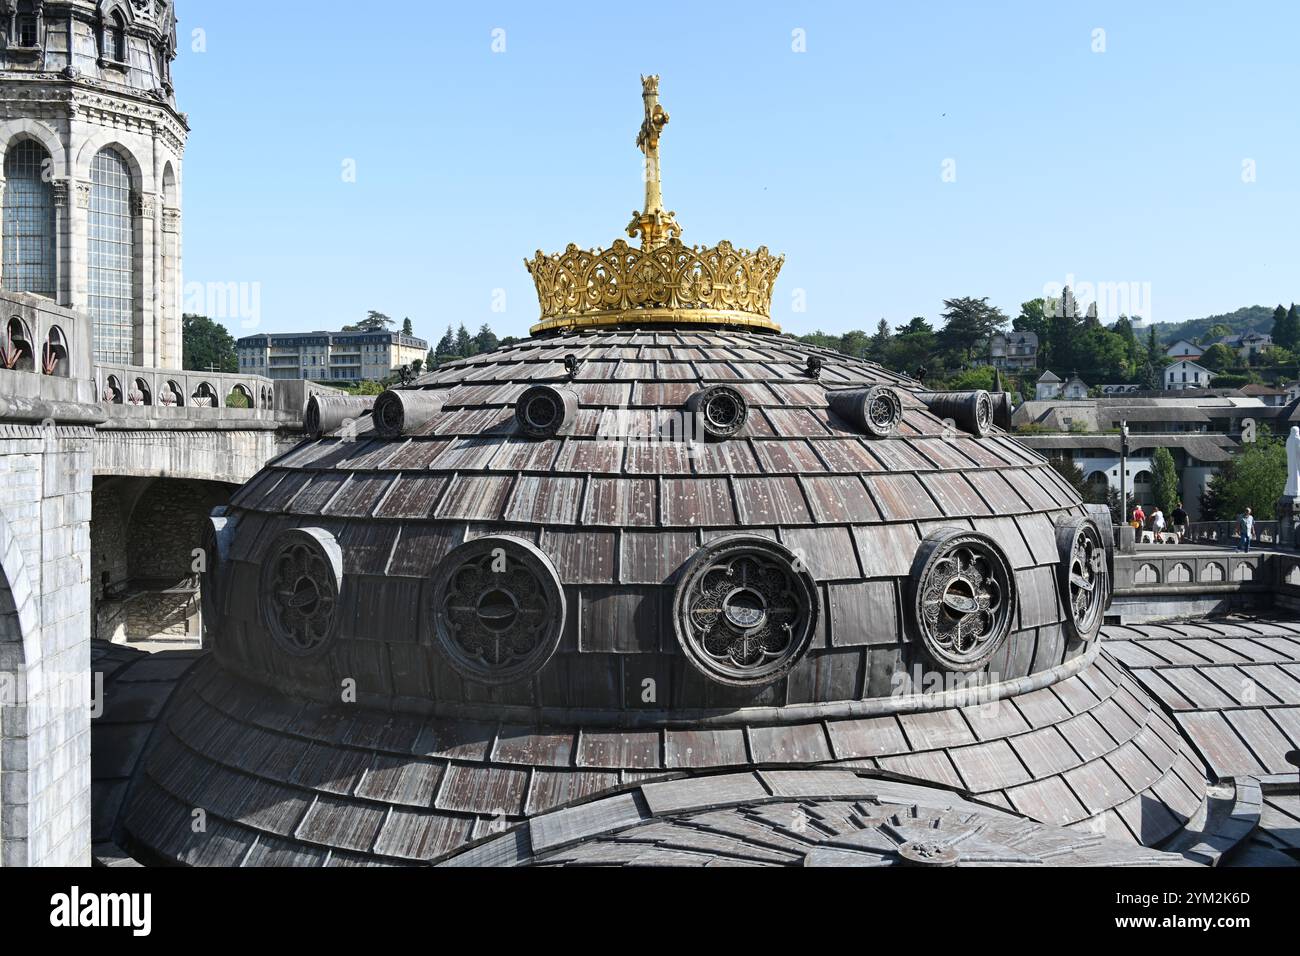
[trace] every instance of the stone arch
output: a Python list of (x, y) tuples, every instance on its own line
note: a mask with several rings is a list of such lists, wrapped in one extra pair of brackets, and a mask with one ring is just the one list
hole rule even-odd
[(182, 479), (148, 479), (132, 502), (127, 504), (123, 532), (126, 575), (132, 592), (124, 610), (124, 626), (128, 640), (194, 634), (200, 603), (200, 577), (195, 568), (195, 551), (202, 547), (211, 509), (229, 502), (230, 487), (221, 483)]
[(1101, 470), (1094, 470), (1087, 475), (1086, 480), (1088, 484), (1103, 486), (1108, 484), (1108, 478), (1105, 472)]
[(26, 699), (28, 675), (41, 664), (37, 602), (26, 572), (22, 553), (4, 515), (0, 512), (0, 867), (26, 866), (30, 859), (25, 827), (15, 819), (26, 806), (25, 796), (15, 801), (14, 795), (25, 795), (29, 792), (27, 777), (30, 764)]
[(20, 316), (11, 316), (5, 323), (2, 342), (0, 342), (0, 363), (6, 368), (19, 371), (35, 371), (35, 348), (30, 327)]
[(78, 180), (89, 183), (91, 179), (91, 168), (95, 157), (104, 149), (111, 148), (120, 154), (126, 163), (130, 171), (133, 190), (140, 191), (147, 180), (144, 166), (132, 148), (123, 142), (119, 132), (114, 130), (101, 130), (87, 139), (76, 156), (75, 175)]
[(57, 377), (70, 377), (70, 352), (66, 335), (58, 325), (51, 325), (44, 344), (42, 354), (42, 370), (45, 374)]
[(123, 404), (126, 397), (120, 379), (115, 375), (111, 374), (106, 377), (103, 391), (101, 397), (101, 401), (112, 404)]
[(166, 206), (174, 207), (178, 206), (179, 194), (178, 180), (173, 163), (169, 158), (164, 164), (161, 176), (160, 193), (163, 201)]
[(1233, 572), (1233, 581), (1243, 582), (1253, 581), (1255, 576), (1255, 568), (1250, 562), (1244, 561), (1238, 561), (1235, 565)]
[(1134, 581), (1135, 585), (1150, 585), (1160, 583), (1161, 578), (1160, 573), (1157, 567), (1150, 563), (1143, 563), (1138, 569), (1134, 576)]
[(257, 408), (253, 391), (246, 385), (242, 383), (235, 383), (225, 401), (227, 407), (252, 409)]
[(62, 141), (55, 131), (46, 124), (34, 119), (14, 119), (0, 122), (0, 164), (14, 145), (26, 139), (34, 140), (43, 146), (52, 159), (54, 170), (61, 176), (68, 175), (68, 157)]
[(1167, 582), (1173, 584), (1191, 583), (1193, 579), (1191, 570), (1187, 564), (1182, 562), (1178, 562), (1168, 571)]
[(137, 377), (134, 381), (128, 396), (130, 404), (134, 405), (149, 406), (153, 405), (153, 400), (152, 391), (148, 382), (142, 377)]
[(160, 392), (159, 401), (160, 404), (167, 407), (184, 407), (185, 403), (185, 398), (184, 389), (174, 380), (167, 380)]
[(196, 407), (202, 407), (215, 408), (220, 406), (220, 400), (216, 390), (208, 381), (201, 381), (190, 396), (192, 405)]
[(1225, 579), (1225, 572), (1223, 567), (1219, 562), (1210, 561), (1202, 568), (1201, 579), (1202, 582), (1223, 582)]

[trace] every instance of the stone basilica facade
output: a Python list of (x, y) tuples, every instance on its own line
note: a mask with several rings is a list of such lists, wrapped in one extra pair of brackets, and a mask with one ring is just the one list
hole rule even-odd
[[(0, 190), (3, 194), (3, 256), (0, 262), (0, 288), (7, 292), (36, 294), (87, 317), (92, 330), (94, 363), (176, 368), (181, 366), (181, 200), (182, 160), (188, 129), (185, 116), (176, 109), (170, 66), (176, 54), (176, 14), (171, 0), (0, 0)], [(49, 330), (25, 329), (38, 352), (50, 335)]]

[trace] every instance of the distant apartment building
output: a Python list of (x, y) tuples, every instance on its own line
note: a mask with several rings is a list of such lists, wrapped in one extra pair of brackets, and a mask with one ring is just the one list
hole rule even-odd
[(1222, 344), (1237, 352), (1240, 357), (1247, 361), (1253, 360), (1273, 344), (1271, 335), (1257, 332), (1250, 332), (1243, 334), (1221, 338), (1216, 344)]
[(429, 347), (425, 340), (395, 332), (371, 332), (265, 333), (240, 338), (236, 344), (240, 371), (276, 379), (308, 380), (333, 384), (347, 384), (367, 380), (380, 380), (390, 377), (397, 369), (414, 361), (426, 359)]
[(1191, 361), (1183, 360), (1170, 365), (1164, 371), (1164, 382), (1166, 390), (1182, 390), (1192, 388), (1208, 388), (1215, 374), (1208, 369)]
[(1039, 346), (1037, 334), (1032, 332), (994, 333), (989, 340), (989, 349), (988, 364), (995, 368), (1008, 371), (1016, 371), (1037, 368)]

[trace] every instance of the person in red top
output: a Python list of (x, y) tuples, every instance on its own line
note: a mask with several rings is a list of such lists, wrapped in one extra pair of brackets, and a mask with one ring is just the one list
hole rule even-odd
[(1146, 517), (1141, 504), (1135, 506), (1133, 514), (1133, 521), (1137, 523), (1138, 528), (1144, 527)]

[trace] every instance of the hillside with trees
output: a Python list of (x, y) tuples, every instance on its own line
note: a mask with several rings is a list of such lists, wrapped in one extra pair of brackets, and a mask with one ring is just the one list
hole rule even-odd
[[(945, 300), (936, 323), (920, 315), (894, 330), (883, 318), (872, 333), (857, 329), (838, 336), (817, 332), (799, 337), (803, 341), (872, 361), (892, 370), (917, 377), (923, 372), (926, 384), (943, 389), (993, 388), (998, 386), (1025, 399), (1033, 397), (1035, 380), (1048, 368), (1064, 378), (1076, 374), (1092, 387), (1104, 384), (1135, 384), (1150, 390), (1161, 389), (1167, 346), (1181, 339), (1210, 346), (1201, 364), (1219, 374), (1215, 386), (1238, 387), (1251, 383), (1274, 384), (1295, 380), (1300, 374), (1300, 317), (1294, 304), (1270, 309), (1256, 305), (1233, 313), (1173, 324), (1152, 323), (1140, 328), (1140, 319), (1121, 315), (1112, 323), (1100, 322), (1094, 305), (1081, 309), (1068, 286), (1059, 298), (1036, 298), (1024, 302), (1013, 319), (983, 298), (964, 297)], [(988, 341), (993, 332), (1034, 332), (1040, 344), (1035, 369), (998, 375), (987, 365)], [(1275, 345), (1247, 362), (1235, 349), (1215, 344), (1220, 338), (1260, 331), (1273, 337)]]

